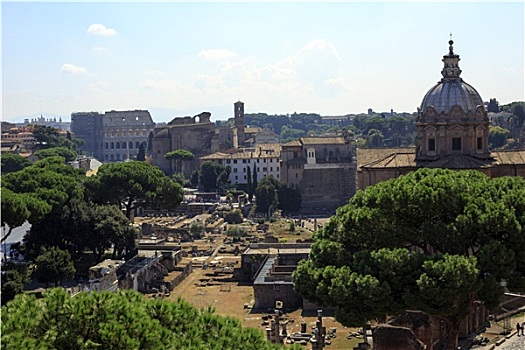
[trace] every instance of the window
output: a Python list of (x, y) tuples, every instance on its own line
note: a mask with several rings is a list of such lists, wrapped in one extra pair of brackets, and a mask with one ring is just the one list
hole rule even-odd
[(461, 138), (452, 138), (452, 150), (455, 151), (461, 151)]
[(483, 148), (482, 141), (482, 137), (478, 137), (477, 140), (477, 148), (478, 150), (482, 150)]
[(243, 159), (242, 163), (243, 162), (244, 165), (246, 163), (246, 159)]
[(120, 149), (120, 143), (118, 142), (116, 142), (116, 149)]
[(430, 138), (429, 140), (428, 138), (428, 151), (435, 151), (435, 140), (434, 138)]
[(279, 167), (276, 167), (276, 171), (279, 171)]
[(109, 142), (105, 142), (105, 149), (108, 149), (109, 148), (108, 143)]
[(267, 160), (265, 159), (263, 161), (265, 164)]
[(234, 173), (237, 173), (238, 171), (237, 167), (236, 169), (235, 167), (233, 170)]
[(235, 180), (238, 180), (238, 176), (235, 176)]
[(130, 141), (129, 144), (129, 148), (132, 149), (133, 149), (133, 142)]
[(244, 174), (244, 180), (248, 179), (247, 178), (246, 174), (245, 176)]
[(227, 161), (226, 159), (226, 164), (230, 164), (231, 162), (232, 161), (228, 159)]
[(127, 143), (125, 142), (122, 143), (122, 148), (125, 149), (126, 149)]
[(115, 143), (111, 142), (110, 147), (112, 149), (114, 149), (114, 144)]
[(263, 172), (267, 172), (267, 167), (263, 167)]
[(237, 160), (233, 160), (233, 164), (237, 164)]
[(141, 144), (137, 141), (135, 144), (135, 148), (138, 149), (139, 149), (140, 145)]
[(270, 171), (273, 171), (273, 167), (270, 167)]

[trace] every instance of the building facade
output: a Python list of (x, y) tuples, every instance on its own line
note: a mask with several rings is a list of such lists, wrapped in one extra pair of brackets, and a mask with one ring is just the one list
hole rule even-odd
[(101, 114), (97, 112), (82, 112), (72, 113), (71, 118), (71, 129), (77, 138), (83, 139), (85, 143), (81, 150), (103, 162), (114, 162), (123, 161), (136, 158), (138, 152), (141, 145), (146, 149), (148, 146), (149, 134), (153, 132), (154, 127), (154, 123), (149, 112), (145, 110), (123, 111), (117, 111), (113, 110)]
[(347, 203), (356, 191), (356, 166), (352, 155), (350, 135), (344, 132), (343, 136), (331, 137), (305, 137), (283, 145), (281, 155), (282, 160), (281, 175), (281, 180), (288, 183), (297, 185), (301, 190), (303, 209), (325, 208), (331, 210)]
[(460, 58), (453, 50), (453, 41), (449, 40), (449, 53), (442, 58), (444, 66), (441, 72), (442, 79), (425, 94), (418, 112), (416, 123), (417, 140), (415, 148), (357, 149), (357, 166), (358, 188), (362, 189), (388, 179), (394, 178), (422, 167), (457, 169), (473, 169), (478, 170), (491, 177), (508, 176), (525, 176), (525, 150), (490, 152), (488, 139), (490, 121), (480, 94), (460, 77), (462, 70), (458, 67)]
[(250, 148), (241, 148), (232, 153), (217, 152), (200, 158), (201, 164), (206, 161), (212, 161), (225, 166), (230, 166), (231, 170), (229, 180), (231, 184), (248, 184), (248, 170), (253, 179), (254, 168), (256, 170), (258, 182), (266, 176), (272, 176), (279, 181), (281, 181), (281, 166), (280, 162), (281, 158), (281, 144), (275, 143), (273, 144), (260, 144)]

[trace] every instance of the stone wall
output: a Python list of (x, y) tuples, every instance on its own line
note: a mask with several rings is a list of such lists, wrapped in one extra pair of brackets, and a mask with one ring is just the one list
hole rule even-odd
[(373, 333), (373, 350), (425, 350), (425, 345), (417, 339), (415, 335), (411, 329), (405, 327), (401, 327), (386, 325), (381, 325), (376, 328)]
[(291, 310), (299, 308), (303, 306), (303, 298), (294, 291), (292, 283), (277, 283), (273, 284), (269, 283), (268, 284), (254, 285), (254, 295), (255, 303), (253, 308), (262, 310), (275, 308), (276, 301), (282, 301), (284, 310), (291, 309)]
[(333, 164), (332, 166), (324, 165), (320, 165), (309, 167), (305, 166), (299, 186), (301, 190), (302, 200), (302, 205), (308, 207), (328, 208), (333, 209), (347, 203), (356, 191), (356, 172), (355, 163), (349, 163), (344, 165), (340, 164)]

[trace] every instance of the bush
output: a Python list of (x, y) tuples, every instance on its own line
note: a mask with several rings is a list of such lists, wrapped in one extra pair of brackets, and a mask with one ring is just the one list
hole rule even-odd
[(291, 221), (289, 225), (289, 231), (293, 232), (294, 230), (295, 232), (295, 222), (293, 221)]
[(233, 227), (229, 227), (226, 233), (227, 236), (237, 238), (246, 237), (248, 234), (247, 230), (243, 227), (239, 226), (231, 226)]
[(200, 221), (194, 221), (190, 226), (190, 234), (192, 235), (193, 239), (199, 239), (203, 237), (205, 231), (205, 227), (203, 223)]
[(239, 224), (243, 222), (243, 217), (241, 211), (238, 209), (234, 209), (236, 210), (224, 212), (224, 220), (229, 224)]

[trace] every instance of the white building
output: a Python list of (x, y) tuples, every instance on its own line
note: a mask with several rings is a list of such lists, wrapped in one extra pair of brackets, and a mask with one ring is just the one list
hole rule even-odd
[(253, 179), (254, 168), (256, 169), (258, 182), (266, 176), (272, 176), (280, 182), (280, 168), (281, 144), (275, 143), (271, 144), (260, 144), (250, 148), (243, 148), (239, 149), (234, 153), (228, 153), (218, 152), (199, 158), (201, 164), (207, 161), (213, 161), (222, 165), (231, 167), (231, 171), (229, 179), (232, 184), (248, 184), (248, 168), (250, 168), (250, 173)]

